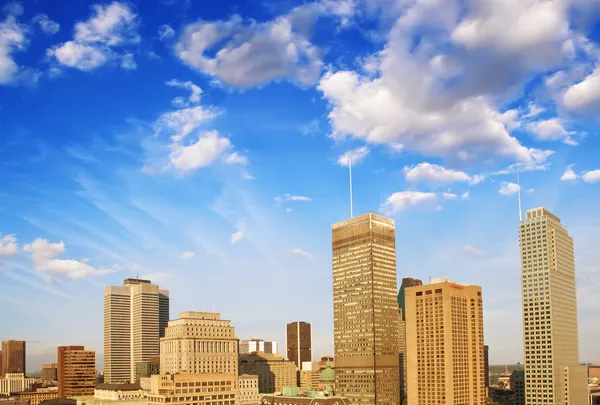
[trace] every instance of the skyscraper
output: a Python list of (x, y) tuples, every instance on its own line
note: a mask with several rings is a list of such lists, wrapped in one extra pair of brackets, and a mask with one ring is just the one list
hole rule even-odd
[(298, 369), (302, 369), (302, 363), (312, 361), (312, 339), (311, 324), (307, 322), (299, 322), (293, 322), (286, 325), (286, 337), (287, 355), (288, 359), (294, 361)]
[(58, 393), (60, 398), (93, 395), (95, 387), (96, 377), (95, 351), (89, 350), (85, 350), (84, 346), (60, 346), (58, 349)]
[(2, 342), (2, 354), (3, 368), (2, 366), (3, 376), (10, 373), (21, 373), (26, 375), (26, 342), (17, 340), (8, 340)]
[(400, 378), (400, 399), (401, 403), (407, 398), (406, 387), (406, 380), (407, 376), (406, 371), (406, 320), (405, 291), (407, 287), (422, 285), (422, 280), (411, 278), (403, 278), (397, 297), (399, 309), (399, 356)]
[(373, 213), (366, 214), (332, 225), (334, 326), (335, 368), (337, 393), (357, 405), (399, 405), (400, 393), (398, 345), (399, 322), (397, 296), (395, 233), (394, 220)]
[(543, 208), (536, 208), (527, 211), (526, 220), (520, 222), (520, 242), (522, 273), (522, 296), (525, 363), (525, 402), (529, 405), (574, 405), (586, 403), (587, 383), (585, 367), (579, 365), (577, 309), (574, 253), (573, 241), (558, 217)]
[(57, 381), (57, 372), (58, 364), (56, 363), (53, 363), (49, 364), (42, 364), (41, 380), (44, 382), (48, 382)]
[(432, 280), (432, 284), (406, 288), (407, 387), (408, 405), (458, 404), (483, 405), (487, 403), (484, 376), (483, 316), (481, 290), (479, 286), (463, 286), (444, 279)]
[(179, 319), (170, 321), (165, 332), (165, 337), (160, 339), (160, 368), (161, 374), (172, 374), (184, 371), (194, 374), (199, 373), (226, 373), (238, 376), (238, 341), (230, 320), (222, 320), (219, 313), (186, 311), (179, 314)]
[(159, 340), (164, 334), (164, 330), (168, 322), (169, 314), (169, 293), (152, 284), (149, 280), (135, 279), (126, 279), (123, 286), (108, 286), (104, 290), (104, 374), (106, 383), (129, 382), (136, 382), (136, 364), (142, 362), (146, 362), (159, 356), (160, 345)]

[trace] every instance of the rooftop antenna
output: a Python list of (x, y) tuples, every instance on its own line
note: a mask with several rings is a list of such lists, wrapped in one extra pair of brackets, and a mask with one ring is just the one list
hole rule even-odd
[(353, 198), (352, 179), (352, 157), (349, 157), (349, 170), (350, 190), (350, 217), (353, 218)]
[(521, 222), (523, 221), (522, 216), (522, 211), (521, 196), (520, 177), (519, 173), (517, 173), (518, 194), (519, 213), (520, 221)]

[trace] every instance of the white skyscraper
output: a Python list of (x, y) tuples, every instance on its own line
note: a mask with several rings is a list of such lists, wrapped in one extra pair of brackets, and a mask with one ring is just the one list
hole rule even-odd
[(520, 241), (522, 272), (522, 295), (525, 362), (525, 400), (527, 405), (578, 405), (586, 403), (587, 387), (586, 367), (579, 366), (577, 308), (574, 253), (573, 242), (567, 231), (562, 225), (559, 218), (542, 207), (527, 211), (526, 220), (520, 222)]

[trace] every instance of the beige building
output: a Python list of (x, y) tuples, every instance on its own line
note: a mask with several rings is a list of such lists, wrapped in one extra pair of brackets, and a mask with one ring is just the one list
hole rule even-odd
[(261, 339), (251, 339), (247, 340), (240, 340), (239, 345), (239, 354), (250, 354), (254, 352), (262, 352), (272, 354), (278, 353), (277, 342), (271, 341), (265, 341)]
[(84, 346), (60, 346), (58, 349), (58, 391), (59, 397), (63, 398), (92, 395), (94, 391), (96, 383), (96, 366), (95, 351), (91, 350), (85, 350)]
[(240, 355), (240, 373), (245, 374), (257, 375), (259, 379), (259, 392), (270, 394), (277, 392), (282, 392), (284, 387), (297, 387), (297, 381), (296, 366), (293, 361), (287, 360), (280, 355), (257, 352), (252, 354)]
[(126, 279), (123, 286), (107, 286), (104, 291), (104, 374), (105, 382), (112, 383), (136, 382), (136, 364), (146, 362), (159, 355), (160, 345), (160, 338), (164, 336), (164, 330), (169, 318), (169, 293), (152, 284), (149, 280), (135, 279)]
[(38, 381), (34, 378), (26, 378), (23, 373), (7, 373), (4, 378), (0, 378), (0, 395), (8, 396), (12, 393), (24, 391), (29, 390), (32, 385)]
[(44, 382), (49, 382), (56, 381), (57, 379), (57, 373), (58, 365), (57, 363), (53, 363), (51, 364), (43, 364), (42, 366), (41, 381)]
[(145, 393), (139, 384), (107, 384), (103, 383), (97, 385), (94, 391), (94, 398), (104, 400), (117, 401), (142, 399), (145, 398)]
[(395, 233), (394, 220), (373, 213), (369, 213), (332, 225), (334, 324), (335, 374), (337, 393), (357, 405), (396, 405), (400, 403), (398, 331), (398, 320)]
[(320, 362), (314, 362), (309, 361), (305, 362), (302, 362), (302, 367), (300, 371), (300, 387), (303, 392), (313, 391), (318, 390), (319, 384), (319, 379), (320, 371), (322, 367)]
[(259, 385), (259, 380), (257, 375), (243, 374), (238, 377), (238, 401), (239, 405), (258, 405), (260, 400)]
[(236, 376), (229, 374), (196, 374), (181, 373), (169, 375), (154, 375), (151, 377), (151, 389), (147, 396), (147, 401), (148, 405), (163, 405), (168, 402), (174, 405), (236, 405)]
[(577, 308), (574, 249), (572, 239), (558, 217), (543, 208), (527, 210), (526, 220), (520, 222), (520, 241), (522, 276), (522, 296), (525, 363), (525, 399), (527, 405), (576, 405), (585, 403), (587, 392), (587, 372), (584, 366), (579, 366)]
[(172, 374), (180, 372), (197, 373), (226, 373), (236, 376), (238, 375), (238, 341), (230, 321), (220, 319), (220, 313), (204, 312), (195, 312), (190, 311), (179, 313), (179, 319), (170, 321), (165, 331), (165, 337), (160, 340), (160, 368), (161, 374)]
[(28, 401), (30, 405), (39, 405), (41, 402), (51, 400), (58, 399), (58, 391), (42, 391), (38, 390), (34, 392), (19, 392), (14, 394), (17, 398)]
[(407, 389), (408, 405), (435, 405), (439, 404), (454, 405), (483, 405), (487, 403), (485, 386), (483, 316), (481, 288), (477, 286), (464, 286), (442, 279), (433, 281), (428, 285), (410, 287), (405, 289), (406, 321), (407, 372)]

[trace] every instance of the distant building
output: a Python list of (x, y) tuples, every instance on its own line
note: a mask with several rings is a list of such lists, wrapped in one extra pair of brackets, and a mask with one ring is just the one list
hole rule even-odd
[(99, 384), (94, 391), (94, 398), (114, 401), (118, 401), (136, 399), (141, 399), (145, 397), (145, 393), (141, 388), (139, 384)]
[(2, 342), (2, 362), (3, 364), (1, 369), (3, 378), (6, 374), (13, 373), (21, 373), (26, 375), (26, 342), (18, 340), (8, 340)]
[(41, 378), (40, 378), (42, 382), (50, 382), (57, 381), (57, 373), (58, 365), (57, 363), (54, 363), (50, 364), (43, 364), (42, 367), (41, 374)]
[(236, 337), (234, 328), (229, 320), (222, 320), (219, 313), (186, 311), (179, 314), (179, 319), (169, 321), (168, 326), (165, 330), (165, 337), (160, 340), (160, 368), (161, 374), (174, 374), (179, 372), (198, 373), (226, 373), (238, 376), (238, 341)]
[(235, 385), (237, 376), (229, 374), (196, 374), (180, 373), (172, 375), (154, 375), (151, 377), (151, 389), (147, 396), (147, 401), (148, 405), (163, 405), (167, 403), (174, 405), (236, 405), (236, 390)]
[(238, 401), (239, 405), (258, 405), (260, 400), (259, 385), (259, 379), (257, 375), (242, 374), (238, 378)]
[(322, 356), (319, 362), (319, 368), (322, 369), (326, 367), (328, 361), (332, 368), (335, 368), (335, 364), (334, 357), (330, 356)]
[(252, 354), (240, 355), (240, 373), (257, 375), (259, 379), (259, 393), (269, 393), (282, 392), (283, 388), (288, 386), (292, 387), (297, 386), (296, 366), (294, 362), (289, 360), (285, 360), (282, 355), (261, 353), (260, 352)]
[(123, 286), (107, 286), (104, 291), (104, 370), (105, 382), (113, 383), (136, 382), (136, 365), (159, 356), (160, 344), (160, 338), (164, 336), (164, 331), (169, 319), (169, 292), (160, 288), (149, 280), (135, 279), (126, 279)]
[(60, 346), (58, 350), (58, 393), (60, 398), (69, 397), (88, 396), (93, 394), (95, 386), (96, 376), (96, 366), (95, 351), (89, 350), (85, 350), (84, 346)]
[(300, 382), (299, 387), (303, 392), (314, 391), (318, 390), (319, 382), (319, 378), (321, 367), (320, 362), (303, 362), (302, 367), (300, 371)]
[(398, 315), (399, 329), (398, 335), (399, 357), (400, 381), (400, 403), (407, 399), (406, 386), (406, 326), (405, 313), (406, 309), (405, 300), (405, 292), (406, 288), (423, 284), (421, 280), (407, 277), (402, 279), (401, 287), (398, 292), (397, 298), (399, 309)]
[(292, 391), (293, 392), (287, 392), (282, 395), (263, 395), (260, 401), (260, 405), (350, 405), (353, 403), (346, 398), (338, 396), (327, 396), (317, 392), (310, 392), (304, 395), (300, 395)]
[(407, 396), (409, 405), (423, 405), (437, 403), (483, 405), (487, 403), (484, 376), (483, 314), (481, 288), (477, 286), (465, 286), (446, 281), (439, 283), (406, 288)]
[(303, 362), (308, 362), (312, 361), (312, 337), (311, 324), (307, 322), (297, 321), (298, 322), (293, 322), (286, 325), (286, 339), (287, 355), (288, 359), (294, 361), (298, 369), (301, 369)]
[(510, 389), (514, 394), (514, 405), (525, 405), (525, 374), (523, 370), (513, 370), (510, 379)]
[(26, 378), (23, 373), (7, 373), (4, 378), (0, 378), (0, 395), (9, 395), (13, 393), (25, 391), (30, 389), (38, 381), (34, 378)]
[(141, 362), (136, 365), (136, 377), (138, 384), (140, 379), (146, 377), (150, 377), (151, 375), (160, 374), (160, 357), (156, 357), (149, 360), (150, 361)]
[(485, 381), (484, 379), (486, 391), (489, 389), (489, 382), (490, 378), (489, 373), (489, 347), (488, 345), (484, 345), (484, 356), (483, 354), (484, 362), (484, 375)]
[(239, 354), (250, 354), (254, 352), (261, 352), (269, 354), (278, 354), (278, 349), (277, 342), (271, 341), (265, 341), (261, 339), (252, 339), (248, 340), (241, 340), (239, 343)]
[(1, 397), (0, 395), (0, 404), (3, 405), (30, 405), (30, 404), (28, 400), (13, 396), (7, 397)]
[(58, 398), (58, 390), (49, 390), (39, 389), (33, 392), (26, 391), (22, 392), (14, 393), (14, 395), (23, 400), (27, 400), (29, 403), (29, 405), (38, 405), (45, 401), (53, 400)]

